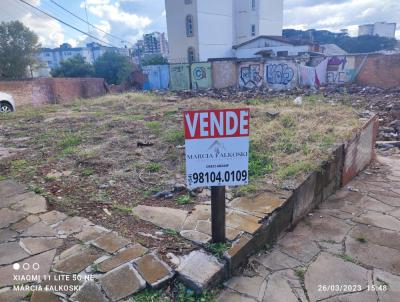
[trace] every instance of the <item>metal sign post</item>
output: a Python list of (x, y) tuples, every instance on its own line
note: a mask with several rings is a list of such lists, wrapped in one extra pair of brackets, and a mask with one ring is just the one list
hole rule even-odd
[(225, 186), (212, 186), (211, 189), (211, 216), (212, 238), (212, 243), (224, 243), (226, 239), (225, 234)]
[(185, 144), (186, 174), (186, 179), (187, 187), (191, 189), (199, 187), (211, 187), (211, 209), (212, 231), (212, 241), (215, 243), (221, 243), (225, 242), (225, 186), (231, 186), (248, 185), (249, 130), (250, 132), (250, 111), (246, 108), (198, 110), (184, 112)]

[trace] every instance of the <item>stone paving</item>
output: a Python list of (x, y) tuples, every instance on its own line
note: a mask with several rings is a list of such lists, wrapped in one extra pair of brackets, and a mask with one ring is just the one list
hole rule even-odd
[[(161, 228), (179, 231), (181, 236), (198, 244), (204, 244), (211, 241), (211, 206), (209, 201), (204, 204), (198, 204), (189, 212), (184, 210), (171, 208), (140, 205), (133, 209), (133, 214), (143, 220), (151, 222)], [(233, 241), (240, 235), (244, 233), (254, 234), (260, 229), (262, 225), (260, 221), (280, 207), (286, 202), (288, 195), (283, 192), (279, 195), (271, 193), (262, 193), (250, 200), (246, 197), (240, 197), (233, 199), (227, 193), (226, 224), (226, 236), (229, 241)]]
[(252, 302), (256, 301), (271, 302), (325, 301), (330, 302), (400, 302), (400, 155), (390, 157), (378, 157), (379, 162), (363, 172), (345, 187), (321, 204), (320, 208), (311, 213), (291, 231), (284, 234), (273, 247), (250, 258), (248, 264), (241, 274), (234, 277), (224, 283), (224, 289), (218, 298), (218, 302)]
[[(78, 217), (69, 217), (57, 211), (48, 211), (45, 199), (39, 195), (27, 191), (25, 187), (10, 180), (0, 181), (0, 302), (24, 301), (39, 302), (67, 301), (94, 302), (121, 301), (147, 286), (157, 288), (172, 278), (175, 272), (156, 255), (138, 243), (134, 243), (116, 233), (97, 225), (84, 218)], [(38, 289), (39, 283), (43, 290)]]

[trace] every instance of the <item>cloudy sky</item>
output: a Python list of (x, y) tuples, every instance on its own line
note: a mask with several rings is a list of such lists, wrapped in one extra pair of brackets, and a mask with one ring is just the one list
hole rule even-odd
[[(102, 40), (116, 46), (121, 46), (129, 43), (133, 43), (146, 32), (157, 31), (166, 31), (164, 0), (23, 0), (76, 27), (84, 32), (88, 32)], [(400, 0), (284, 0), (284, 28), (308, 29), (312, 28), (338, 31), (343, 28), (348, 28), (353, 36), (357, 34), (357, 24), (371, 23), (379, 21), (396, 22), (400, 24)], [(64, 42), (68, 42), (74, 46), (82, 44), (92, 40), (85, 35), (63, 25), (59, 22), (46, 16), (18, 0), (0, 0), (0, 21), (19, 20), (37, 33), (43, 46), (50, 47), (55, 47)], [(53, 2), (55, 2), (64, 7), (83, 19), (87, 20), (101, 30), (92, 27), (64, 11)], [(400, 26), (395, 35), (400, 39)], [(107, 36), (103, 31), (111, 33), (114, 37)]]

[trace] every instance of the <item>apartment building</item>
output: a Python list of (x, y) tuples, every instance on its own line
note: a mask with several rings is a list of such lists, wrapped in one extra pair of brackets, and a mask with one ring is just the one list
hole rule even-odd
[(260, 36), (281, 36), (283, 23), (283, 0), (169, 0), (165, 0), (169, 45), (169, 62), (175, 63), (182, 62), (204, 61), (210, 58), (227, 57), (235, 56), (233, 46), (237, 45)]

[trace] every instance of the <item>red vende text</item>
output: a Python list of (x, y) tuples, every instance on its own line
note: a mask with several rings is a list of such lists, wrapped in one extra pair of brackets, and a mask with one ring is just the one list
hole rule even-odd
[(238, 137), (249, 136), (250, 110), (248, 109), (225, 109), (221, 110), (206, 110), (190, 111), (184, 112), (185, 139), (191, 139), (215, 138), (232, 137)]

